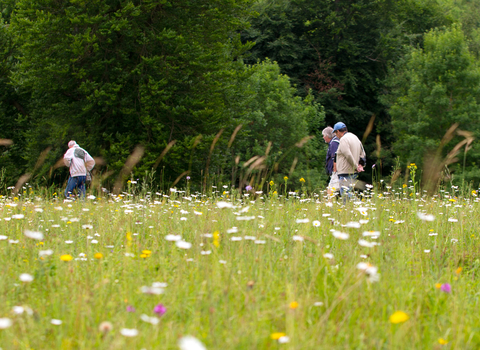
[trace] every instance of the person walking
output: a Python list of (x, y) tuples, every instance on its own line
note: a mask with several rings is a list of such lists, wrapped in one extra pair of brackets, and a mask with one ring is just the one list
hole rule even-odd
[(342, 122), (339, 122), (334, 125), (334, 133), (340, 140), (336, 155), (336, 159), (335, 164), (340, 184), (340, 193), (343, 197), (346, 189), (350, 197), (350, 191), (354, 186), (359, 172), (363, 172), (364, 160), (366, 155), (362, 144), (358, 137), (352, 133), (348, 132), (346, 125)]
[(64, 155), (64, 162), (67, 167), (69, 167), (70, 176), (68, 180), (65, 192), (65, 198), (70, 198), (76, 188), (78, 193), (84, 199), (86, 192), (85, 186), (87, 178), (95, 165), (95, 161), (88, 152), (81, 148), (76, 142), (72, 140), (68, 144), (69, 149), (67, 151)]
[(334, 129), (329, 126), (322, 130), (323, 140), (328, 144), (328, 148), (326, 158), (326, 162), (325, 166), (327, 174), (330, 176), (330, 180), (327, 189), (328, 198), (330, 198), (335, 191), (340, 189), (337, 172), (335, 171), (334, 166), (335, 155), (339, 145), (340, 141), (338, 137), (334, 133)]

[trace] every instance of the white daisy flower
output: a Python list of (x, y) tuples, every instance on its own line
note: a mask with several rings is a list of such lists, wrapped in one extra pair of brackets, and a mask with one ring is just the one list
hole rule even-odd
[(181, 236), (179, 235), (175, 235), (169, 234), (165, 236), (165, 239), (168, 241), (177, 241), (181, 240)]
[(221, 209), (224, 208), (232, 208), (233, 206), (233, 204), (228, 202), (222, 201), (216, 203), (217, 207)]
[(159, 318), (154, 316), (152, 317), (150, 317), (144, 314), (143, 313), (140, 317), (142, 321), (149, 323), (153, 325), (157, 325), (160, 321), (160, 319)]
[(203, 343), (196, 338), (192, 336), (182, 336), (178, 341), (178, 345), (180, 349), (181, 350), (207, 350)]
[(139, 332), (138, 331), (137, 329), (132, 329), (122, 328), (120, 331), (121, 334), (126, 337), (133, 337), (137, 336)]
[(0, 318), (0, 329), (4, 329), (8, 328), (12, 326), (12, 320), (8, 318)]
[(53, 254), (53, 250), (49, 249), (47, 250), (40, 250), (39, 253), (39, 257), (48, 256)]
[(360, 228), (361, 226), (359, 222), (348, 222), (347, 224), (343, 225), (342, 226), (342, 227), (351, 228)]
[(43, 233), (35, 231), (25, 230), (24, 235), (29, 238), (30, 238), (37, 240), (42, 240), (44, 237)]
[(26, 273), (24, 273), (19, 276), (20, 281), (25, 282), (32, 282), (34, 279), (35, 278), (31, 275)]
[(192, 246), (192, 244), (188, 242), (182, 241), (176, 241), (176, 246), (181, 249), (190, 249)]
[(338, 239), (343, 240), (347, 240), (349, 238), (349, 234), (334, 230), (332, 233), (333, 236)]
[(419, 212), (417, 212), (417, 217), (421, 220), (430, 222), (434, 221), (435, 217), (431, 214), (426, 214)]

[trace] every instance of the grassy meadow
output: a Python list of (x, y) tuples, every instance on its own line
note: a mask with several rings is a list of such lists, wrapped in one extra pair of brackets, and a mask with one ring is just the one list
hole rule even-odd
[(0, 288), (0, 348), (8, 349), (298, 349), (480, 349), (480, 324), (479, 241), (480, 205), (475, 191), (464, 197), (457, 195), (457, 189), (449, 188), (430, 198), (409, 187), (391, 188), (369, 188), (344, 206), (341, 200), (328, 201), (323, 192), (306, 196), (293, 193), (282, 196), (270, 193), (230, 193), (221, 187), (210, 195), (190, 194), (181, 191), (134, 196), (128, 193), (68, 202), (54, 196), (39, 196), (28, 187), (23, 196), (5, 195), (0, 198), (0, 261), (2, 265)]

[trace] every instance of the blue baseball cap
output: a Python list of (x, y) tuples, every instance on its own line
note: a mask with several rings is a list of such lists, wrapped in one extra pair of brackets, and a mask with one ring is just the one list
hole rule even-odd
[(346, 128), (346, 125), (342, 122), (337, 122), (334, 126), (334, 130), (333, 130), (334, 132), (339, 130), (343, 128)]

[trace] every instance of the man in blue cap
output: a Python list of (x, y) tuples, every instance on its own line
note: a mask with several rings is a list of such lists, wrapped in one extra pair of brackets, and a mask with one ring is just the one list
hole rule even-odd
[(342, 196), (347, 188), (349, 190), (354, 187), (355, 181), (358, 176), (358, 173), (364, 171), (363, 166), (365, 164), (361, 164), (361, 159), (365, 159), (366, 155), (362, 144), (358, 137), (352, 133), (348, 132), (346, 125), (342, 122), (339, 122), (334, 125), (334, 133), (340, 140), (340, 142), (336, 154), (335, 165), (341, 187), (340, 190)]

